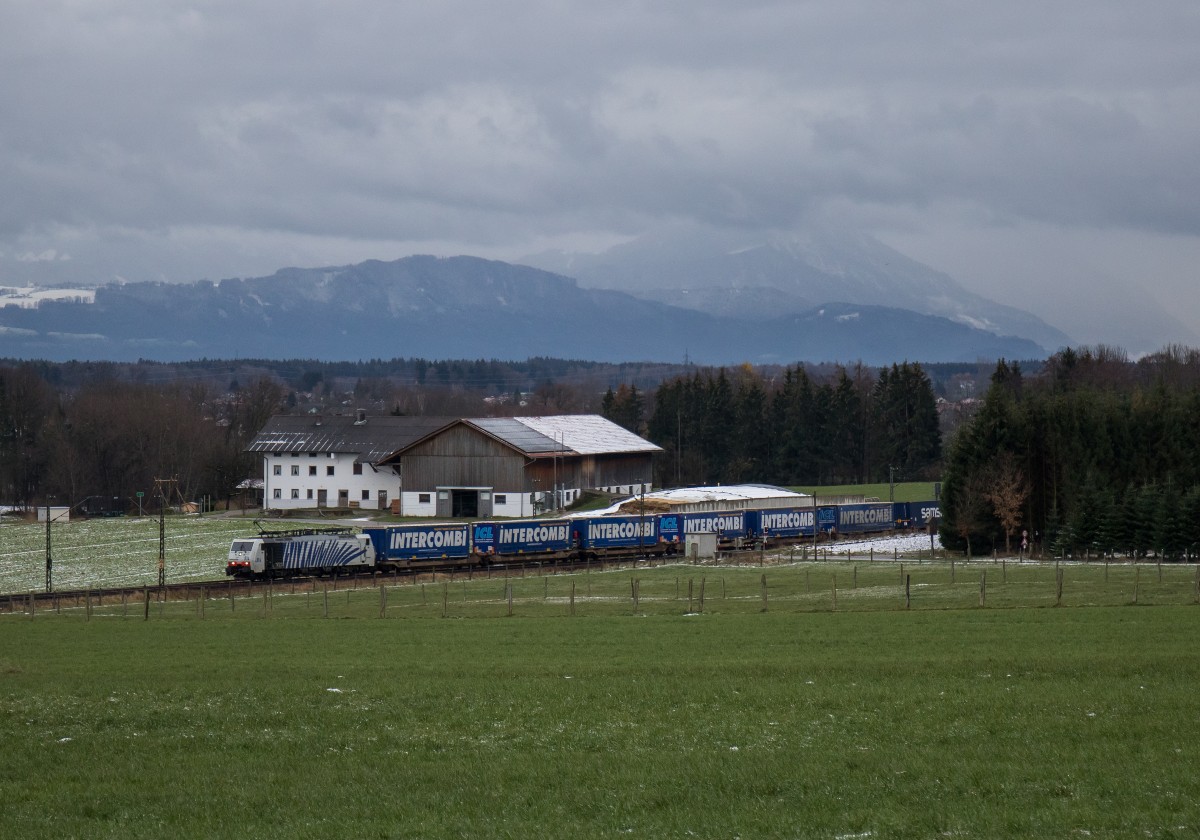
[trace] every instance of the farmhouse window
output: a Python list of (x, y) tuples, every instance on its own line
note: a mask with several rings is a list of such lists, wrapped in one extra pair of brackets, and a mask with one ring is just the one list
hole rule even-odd
[(327, 476), (335, 476), (335, 468), (332, 464), (327, 467)]
[(291, 494), (291, 498), (294, 499), (299, 499), (299, 490), (297, 489), (292, 489)]
[(427, 493), (419, 493), (418, 496), (418, 502), (421, 504), (426, 504), (430, 503), (431, 499), (431, 494)]
[(306, 492), (306, 498), (310, 500), (313, 498), (313, 491), (310, 487)]
[(361, 499), (364, 501), (369, 501), (370, 497), (370, 491), (365, 489), (361, 491)]
[(308, 476), (317, 476), (317, 467), (314, 465), (310, 465), (308, 469)]
[(362, 475), (362, 462), (355, 462), (353, 465), (353, 475)]
[(282, 499), (281, 493), (281, 489), (275, 488), (273, 491), (273, 499)]
[(291, 476), (299, 476), (299, 465), (292, 465), (291, 470)]
[(507, 503), (506, 494), (496, 494), (494, 497), (494, 503), (497, 505), (504, 505)]
[(273, 466), (273, 475), (279, 476), (282, 475), (282, 466), (277, 464)]

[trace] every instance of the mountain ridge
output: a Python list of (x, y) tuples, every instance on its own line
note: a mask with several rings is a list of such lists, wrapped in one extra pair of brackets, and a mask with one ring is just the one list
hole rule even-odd
[(525, 263), (575, 277), (585, 287), (618, 289), (648, 300), (667, 301), (700, 311), (726, 305), (740, 317), (752, 318), (799, 313), (830, 301), (889, 306), (943, 317), (1000, 335), (1017, 335), (1034, 341), (1049, 351), (1071, 343), (1070, 336), (1029, 312), (991, 300), (961, 287), (952, 277), (912, 259), (866, 234), (815, 228), (801, 232), (739, 232), (688, 223), (667, 227), (595, 254), (540, 253), (524, 258)]
[(611, 361), (668, 361), (686, 356), (701, 364), (736, 364), (742, 362), (855, 361), (881, 365), (905, 359), (931, 362), (1044, 357), (1043, 349), (1027, 339), (1000, 336), (943, 319), (889, 307), (825, 303), (802, 318), (796, 313), (774, 318), (742, 319), (641, 299), (615, 289), (583, 288), (575, 279), (536, 268), (469, 256), (441, 257), (418, 255), (387, 262), (374, 259), (348, 266), (281, 269), (269, 276), (187, 284), (125, 283), (97, 287), (93, 302), (51, 300), (32, 308), (0, 307), (0, 355), (18, 358), (182, 361), (195, 358), (308, 357), (335, 360), (396, 357), (520, 359), (543, 355)]

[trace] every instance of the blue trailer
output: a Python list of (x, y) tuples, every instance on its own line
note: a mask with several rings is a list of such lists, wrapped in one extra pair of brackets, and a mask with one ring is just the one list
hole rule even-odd
[(471, 527), (474, 551), (483, 558), (528, 557), (535, 559), (549, 559), (566, 556), (572, 551), (571, 521), (566, 519), (553, 520), (518, 520), (474, 523)]
[(753, 540), (753, 535), (747, 526), (747, 513), (743, 511), (722, 511), (720, 512), (694, 512), (660, 515), (659, 520), (660, 534), (666, 542), (681, 544), (685, 542), (686, 534), (703, 533), (717, 533), (718, 543), (724, 548), (739, 547), (749, 540)]
[(894, 504), (890, 502), (885, 503), (866, 503), (841, 505), (837, 507), (837, 531), (840, 535), (886, 531), (896, 528)]
[(572, 524), (572, 535), (575, 546), (590, 557), (599, 557), (611, 555), (629, 556), (639, 554), (662, 554), (669, 550), (668, 544), (660, 541), (659, 516), (651, 515), (600, 516), (574, 520)]
[(926, 529), (931, 522), (935, 522), (940, 519), (940, 502), (936, 500), (902, 503), (897, 503), (896, 519), (904, 522), (906, 527), (917, 529)]
[(813, 536), (816, 511), (811, 507), (792, 507), (788, 508), (758, 510), (746, 512), (748, 526), (751, 531), (768, 543), (781, 540), (793, 540)]
[(409, 565), (413, 563), (465, 559), (470, 556), (469, 526), (464, 524), (422, 525), (415, 524), (381, 527), (368, 527), (363, 529), (374, 547), (378, 564)]

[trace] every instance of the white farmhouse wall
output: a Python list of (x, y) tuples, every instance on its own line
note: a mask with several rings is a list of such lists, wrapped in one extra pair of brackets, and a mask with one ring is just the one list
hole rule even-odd
[(379, 509), (379, 493), (386, 493), (385, 508), (400, 495), (400, 478), (391, 467), (374, 468), (367, 464), (361, 464), (361, 474), (354, 474), (355, 454), (321, 453), (301, 453), (297, 455), (284, 453), (278, 455), (272, 454), (264, 457), (264, 504), (267, 509), (285, 510), (317, 507), (321, 489), (326, 491), (326, 507), (339, 507), (339, 494), (345, 490), (348, 506), (371, 510)]

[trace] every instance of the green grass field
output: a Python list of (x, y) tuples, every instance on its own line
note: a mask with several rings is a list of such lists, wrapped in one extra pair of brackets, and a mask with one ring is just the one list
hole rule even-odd
[[(114, 603), (0, 617), (0, 837), (627, 837), (1194, 837), (1200, 830), (1200, 658), (1194, 654), (1200, 626), (1193, 568), (1116, 566), (1064, 566), (1063, 606), (1058, 608), (1056, 566), (941, 563), (905, 563), (913, 609), (905, 610), (898, 563), (853, 562), (739, 567), (670, 566), (570, 575), (461, 578), (326, 592), (323, 583), (234, 592), (216, 586), (207, 600), (144, 604)], [(984, 571), (988, 607), (977, 606)]]
[[(824, 496), (860, 495), (885, 501), (890, 501), (891, 486), (887, 482), (874, 484), (822, 486), (800, 486), (789, 488), (795, 491), (811, 495)], [(894, 502), (926, 501), (935, 499), (933, 482), (897, 482), (894, 487)]]

